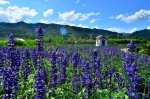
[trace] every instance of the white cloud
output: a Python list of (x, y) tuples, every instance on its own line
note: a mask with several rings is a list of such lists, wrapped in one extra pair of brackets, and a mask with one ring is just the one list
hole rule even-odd
[(113, 27), (106, 29), (105, 27), (105, 29), (110, 31), (115, 32), (121, 33), (122, 31), (120, 28)]
[(125, 17), (123, 16), (125, 15), (121, 14), (117, 16), (116, 19), (121, 19)]
[(90, 28), (88, 26), (80, 24), (78, 25), (69, 23), (65, 21), (60, 22), (52, 21), (51, 23), (64, 25), (68, 25), (73, 26), (85, 28)]
[(83, 21), (89, 19), (90, 15), (91, 16), (95, 14), (92, 12), (87, 14), (82, 14), (80, 19), (78, 20)]
[(75, 15), (74, 9), (73, 11), (67, 12), (60, 14), (62, 13), (57, 13), (59, 14), (59, 18), (61, 18), (63, 20), (67, 20), (74, 21), (78, 19), (81, 14), (82, 13), (76, 13)]
[(81, 0), (77, 0), (76, 3), (78, 4), (80, 1)]
[(101, 13), (97, 13), (94, 15), (99, 15)]
[(150, 20), (150, 10), (146, 10), (142, 9), (140, 11), (136, 12), (135, 13), (135, 14), (128, 16), (124, 16), (126, 15), (121, 14), (116, 17), (116, 19), (121, 19), (121, 20), (126, 22), (127, 23), (136, 22), (134, 21), (142, 20), (146, 20), (144, 19), (149, 20)]
[(108, 18), (113, 19), (114, 19), (114, 16), (112, 16)]
[(42, 23), (49, 24), (49, 21), (48, 20), (44, 20), (42, 19), (38, 22)]
[(59, 24), (64, 25), (77, 26), (74, 24), (72, 24), (65, 21), (60, 22), (52, 21), (51, 23)]
[(148, 26), (147, 29), (150, 30), (150, 26)]
[(98, 15), (101, 13), (96, 13), (96, 14), (92, 12), (90, 13), (85, 14), (79, 13), (75, 13), (74, 9), (73, 11), (61, 13), (59, 12), (58, 11), (59, 17), (60, 18), (65, 21), (67, 20), (74, 21), (78, 19), (80, 20), (78, 21), (83, 21), (89, 19), (90, 16), (94, 15)]
[(36, 9), (29, 9), (28, 7), (24, 7), (20, 8), (17, 6), (8, 6), (7, 10), (3, 10), (3, 8), (0, 8), (0, 21), (3, 22), (9, 22), (13, 23), (21, 21), (26, 21), (30, 19), (38, 14), (39, 13), (34, 10)]
[(138, 28), (135, 28), (131, 29), (130, 33), (132, 33), (138, 30)]
[(24, 21), (27, 23), (30, 23), (32, 21), (29, 19)]
[(49, 15), (52, 15), (53, 13), (53, 9), (49, 9), (43, 13), (43, 16), (46, 17)]
[(95, 13), (92, 12), (87, 14), (82, 14), (79, 20), (79, 21), (83, 21), (89, 19), (90, 16), (95, 15), (99, 15), (100, 13), (93, 14)]
[(99, 27), (97, 26), (93, 26), (93, 30), (94, 28), (99, 29)]
[(0, 4), (10, 4), (10, 2), (4, 0), (0, 0)]
[(89, 16), (85, 15), (82, 15), (80, 19), (79, 20), (79, 21), (83, 21), (89, 19)]
[(89, 21), (91, 22), (89, 23), (94, 23), (96, 20), (97, 19), (93, 19)]
[(85, 25), (80, 24), (76, 27), (88, 28), (89, 28), (89, 27)]

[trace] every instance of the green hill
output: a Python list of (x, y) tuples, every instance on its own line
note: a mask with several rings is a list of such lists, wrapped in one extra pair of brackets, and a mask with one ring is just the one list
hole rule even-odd
[(150, 30), (146, 29), (138, 31), (137, 31), (129, 35), (130, 38), (146, 38), (146, 39), (150, 38)]
[[(65, 25), (53, 24), (49, 24), (37, 23), (33, 24), (31, 23), (29, 24), (22, 21), (21, 22), (15, 23), (7, 23), (1, 22), (0, 25), (0, 38), (4, 38), (10, 34), (11, 33), (13, 33), (16, 37), (27, 38), (34, 38), (35, 36), (35, 28), (39, 27), (37, 26), (42, 26), (40, 27), (44, 28), (45, 32), (44, 31), (45, 36), (61, 36), (60, 29), (62, 27), (66, 28), (67, 32), (66, 35), (63, 36), (67, 37), (73, 37), (80, 38), (89, 39), (91, 34), (92, 34), (92, 39), (94, 39), (97, 37), (95, 36), (101, 35), (105, 35), (110, 38), (117, 38), (118, 33), (117, 32), (113, 32), (101, 29), (94, 29), (84, 28), (72, 26)], [(122, 37), (122, 34), (119, 34), (119, 37)]]
[[(106, 30), (100, 29), (94, 29), (84, 28), (73, 26), (66, 25), (52, 24), (36, 23), (26, 23), (22, 21), (21, 22), (15, 23), (7, 23), (1, 22), (0, 25), (0, 38), (4, 38), (8, 36), (11, 32), (12, 33), (17, 37), (26, 38), (35, 38), (35, 28), (39, 27), (40, 25), (43, 29), (44, 27), (45, 33), (44, 31), (45, 36), (61, 36), (60, 29), (62, 27), (66, 28), (67, 32), (66, 35), (63, 36), (67, 38), (70, 37), (72, 37), (85, 39), (89, 39), (91, 34), (92, 39), (94, 39), (99, 35), (104, 35), (108, 37), (109, 38), (117, 38), (118, 33)], [(119, 33), (119, 38), (126, 38), (126, 37), (131, 38), (150, 38), (150, 30), (146, 29), (138, 31), (137, 31), (131, 34), (127, 33)], [(123, 36), (124, 34), (124, 37)]]

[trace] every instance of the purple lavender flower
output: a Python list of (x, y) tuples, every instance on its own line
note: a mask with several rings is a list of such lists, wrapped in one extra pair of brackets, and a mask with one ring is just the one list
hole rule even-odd
[(10, 99), (14, 97), (16, 93), (16, 92), (18, 89), (17, 83), (18, 84), (17, 74), (10, 69), (9, 69), (6, 67), (4, 67), (4, 72), (3, 77), (2, 84), (4, 87), (4, 95), (3, 99)]
[(76, 52), (75, 52), (71, 58), (72, 59), (71, 62), (73, 68), (72, 69), (73, 72), (71, 81), (72, 89), (73, 94), (74, 94), (78, 93), (79, 85), (78, 80), (79, 82), (79, 76), (77, 75), (79, 75), (78, 71), (79, 67), (78, 68), (79, 60), (80, 55)]
[(19, 53), (14, 47), (14, 38), (13, 34), (9, 34), (11, 35), (7, 38), (9, 39), (8, 46), (10, 47), (7, 52), (8, 54), (9, 66), (5, 66), (3, 70), (3, 81), (2, 83), (4, 87), (4, 93), (5, 93), (3, 98), (6, 99), (8, 98), (9, 99), (13, 97), (14, 97), (14, 94), (15, 96), (17, 89), (18, 91), (18, 74), (20, 63), (20, 58)]
[(126, 85), (128, 89), (128, 93), (127, 93), (130, 98), (135, 98), (135, 99), (137, 98), (139, 93), (138, 92), (141, 86), (138, 84), (138, 80), (142, 77), (140, 77), (136, 74), (139, 72), (139, 68), (136, 66), (135, 61), (135, 54), (133, 53), (135, 49), (135, 46), (132, 40), (127, 46), (129, 47), (129, 52), (131, 53), (127, 53), (124, 58), (124, 60), (122, 64), (122, 66), (124, 69), (126, 73), (129, 78), (130, 81), (126, 84), (128, 85)]
[(84, 72), (88, 72), (90, 68), (89, 66), (89, 62), (86, 60), (85, 60), (82, 67), (82, 71)]
[(11, 33), (9, 37), (5, 38), (9, 40), (7, 44), (7, 46), (12, 47), (16, 46), (15, 45), (15, 39), (13, 34)]
[(76, 70), (78, 63), (79, 59), (78, 61), (79, 55), (77, 52), (75, 52), (72, 57), (72, 62), (71, 62), (74, 70), (75, 68)]
[(91, 78), (89, 74), (88, 73), (86, 77), (86, 81), (85, 92), (84, 90), (85, 97), (83, 98), (88, 99), (89, 99), (89, 98), (91, 95), (92, 83), (92, 82)]
[[(14, 70), (14, 71), (18, 71), (18, 67), (16, 65), (16, 61), (20, 61), (15, 59), (17, 58), (21, 58), (19, 57), (15, 57), (19, 55), (16, 53), (16, 49), (12, 47), (14, 47), (15, 46), (14, 41), (15, 39), (13, 34), (9, 34), (11, 35), (7, 38), (9, 39), (7, 46), (8, 44), (8, 47), (10, 47), (8, 50), (8, 57), (10, 61), (10, 68)], [(17, 65), (18, 65), (18, 64), (17, 63)], [(19, 63), (19, 65), (20, 65), (20, 64)]]
[(131, 39), (130, 43), (127, 44), (128, 48), (129, 47), (128, 51), (132, 53), (134, 52), (136, 47), (133, 41)]
[(90, 53), (90, 54), (92, 58), (93, 61), (97, 58), (98, 54), (97, 50), (95, 50)]
[(36, 37), (39, 39), (43, 38), (44, 34), (43, 35), (44, 29), (40, 26), (34, 30), (37, 32)]
[(35, 77), (34, 90), (37, 94), (36, 95), (35, 99), (45, 99), (45, 95), (47, 91), (46, 86), (45, 88), (44, 82), (42, 76), (43, 78), (42, 72), (38, 71), (37, 72), (37, 73)]
[(42, 56), (43, 52), (42, 54), (43, 49), (42, 44), (43, 46), (43, 41), (42, 40), (38, 40), (36, 44), (38, 45), (38, 52), (42, 57), (43, 55)]
[(22, 76), (24, 79), (24, 81), (28, 81), (27, 80), (28, 75), (31, 73), (31, 67), (29, 62), (30, 56), (29, 50), (27, 49), (25, 49), (23, 57), (22, 70)]
[(46, 71), (46, 67), (44, 65), (41, 71), (43, 76), (43, 80), (46, 85), (48, 85), (49, 81), (48, 80), (48, 74), (49, 76), (47, 69)]
[(5, 61), (4, 55), (1, 51), (0, 54), (0, 76), (3, 76), (3, 72), (4, 64), (4, 59)]
[(20, 57), (20, 52), (17, 48), (16, 51), (14, 55), (15, 61), (16, 70), (14, 71), (18, 72), (20, 69), (21, 62)]
[(38, 39), (37, 44), (38, 48), (37, 59), (37, 69), (41, 70), (43, 65), (44, 65), (43, 62), (44, 54), (42, 44), (43, 46), (43, 42), (42, 39), (44, 35), (44, 33), (43, 35), (44, 29), (40, 26), (34, 30), (37, 32), (36, 36)]
[(90, 71), (91, 75), (95, 78), (92, 79), (92, 82), (94, 87), (99, 89), (103, 89), (102, 78), (101, 69), (102, 71), (101, 60), (99, 56), (98, 58), (98, 50), (97, 49), (95, 50), (90, 53), (92, 61), (92, 64), (90, 68), (91, 69)]
[(56, 54), (54, 50), (51, 54), (51, 57), (49, 61), (50, 61), (51, 65), (51, 71), (50, 69), (51, 77), (51, 82), (50, 80), (51, 84), (52, 92), (55, 97), (55, 89), (57, 82), (57, 78), (56, 71), (57, 73), (56, 62)]
[(85, 87), (86, 83), (85, 84), (86, 79), (86, 75), (90, 73), (89, 69), (90, 71), (89, 62), (87, 60), (83, 60), (83, 61), (82, 65), (83, 63), (82, 68), (82, 73), (80, 77), (80, 80), (82, 87)]
[(32, 61), (34, 66), (36, 67), (37, 65), (37, 51), (34, 47), (32, 54)]
[(103, 89), (103, 84), (102, 79), (103, 77), (101, 72), (99, 71), (97, 71), (96, 74), (97, 80), (96, 78), (95, 86), (94, 87), (99, 89)]
[(73, 75), (71, 81), (72, 90), (73, 94), (77, 94), (78, 92), (79, 87), (78, 80), (75, 75)]
[(67, 56), (65, 56), (62, 60), (62, 62), (60, 64), (60, 72), (58, 76), (57, 82), (59, 85), (65, 83), (66, 75), (67, 77), (66, 72), (66, 67), (68, 63)]
[(92, 61), (91, 72), (92, 75), (95, 75), (97, 66), (97, 57), (98, 59), (97, 54), (98, 56), (97, 50), (95, 50), (90, 53)]

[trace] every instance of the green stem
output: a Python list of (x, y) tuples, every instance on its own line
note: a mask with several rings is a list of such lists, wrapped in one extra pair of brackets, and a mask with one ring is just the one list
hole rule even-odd
[(34, 74), (36, 74), (36, 70), (31, 59), (30, 58), (30, 62), (33, 70), (34, 70)]

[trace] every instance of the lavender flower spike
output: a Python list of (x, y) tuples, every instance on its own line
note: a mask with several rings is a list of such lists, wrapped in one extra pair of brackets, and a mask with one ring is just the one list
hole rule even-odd
[(134, 52), (136, 47), (133, 41), (131, 39), (130, 43), (127, 44), (128, 48), (129, 47), (128, 51), (132, 53)]
[(43, 35), (44, 29), (40, 26), (34, 30), (37, 32), (36, 36), (38, 39), (42, 39), (44, 35), (44, 33)]
[(43, 75), (42, 77), (42, 72), (38, 71), (37, 72), (37, 73), (35, 77), (34, 90), (37, 94), (35, 98), (36, 99), (45, 99), (45, 95), (47, 91), (47, 90), (42, 79)]

